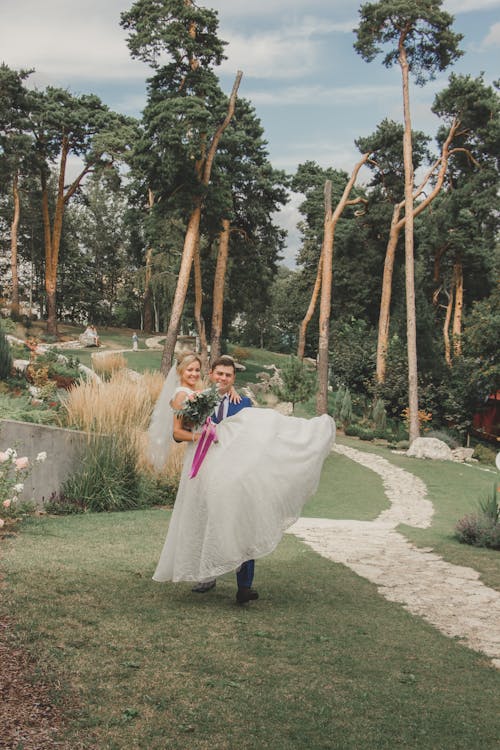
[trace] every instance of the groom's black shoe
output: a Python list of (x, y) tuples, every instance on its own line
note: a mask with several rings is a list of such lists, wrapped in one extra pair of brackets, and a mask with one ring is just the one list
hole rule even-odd
[(236, 596), (236, 600), (238, 604), (243, 604), (252, 600), (258, 600), (259, 596), (258, 592), (249, 587), (239, 587)]

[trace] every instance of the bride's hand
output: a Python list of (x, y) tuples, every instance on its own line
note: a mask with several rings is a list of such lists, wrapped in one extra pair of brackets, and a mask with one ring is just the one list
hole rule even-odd
[(229, 399), (231, 403), (235, 403), (238, 404), (241, 402), (242, 398), (240, 394), (235, 390), (234, 386), (232, 386), (229, 392)]

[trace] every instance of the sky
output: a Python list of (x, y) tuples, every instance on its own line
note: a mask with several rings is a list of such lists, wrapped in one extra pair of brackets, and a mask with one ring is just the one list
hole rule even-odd
[[(359, 156), (353, 140), (371, 134), (385, 117), (402, 121), (400, 68), (385, 69), (380, 57), (368, 64), (353, 50), (359, 5), (356, 0), (199, 0), (198, 4), (218, 10), (220, 37), (227, 42), (227, 59), (218, 70), (224, 90), (229, 94), (237, 69), (244, 72), (239, 94), (252, 102), (263, 125), (272, 165), (293, 174), (299, 163), (312, 159), (324, 167), (333, 167), (351, 172)], [(146, 81), (151, 69), (130, 57), (126, 43), (126, 32), (119, 27), (120, 13), (132, 7), (126, 0), (0, 0), (0, 59), (13, 69), (34, 68), (30, 81), (39, 88), (51, 85), (66, 88), (75, 94), (95, 92), (112, 110), (139, 117), (146, 100)], [(411, 86), (412, 126), (434, 136), (440, 123), (430, 110), (435, 94), (446, 86), (450, 71), (476, 76), (484, 72), (487, 84), (500, 78), (500, 0), (444, 0), (443, 8), (455, 16), (454, 31), (463, 34), (463, 57), (435, 80), (422, 87)], [(290, 203), (281, 211), (277, 221), (290, 232), (284, 261), (292, 267), (300, 243), (296, 227), (300, 197), (292, 194)]]

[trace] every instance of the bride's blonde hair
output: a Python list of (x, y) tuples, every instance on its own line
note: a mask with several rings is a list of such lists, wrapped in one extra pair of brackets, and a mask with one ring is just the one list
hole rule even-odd
[[(201, 358), (199, 355), (192, 351), (187, 350), (182, 352), (177, 355), (177, 365), (176, 370), (179, 377), (181, 380), (183, 374), (189, 365), (196, 361), (199, 363), (201, 371), (202, 363)], [(199, 383), (201, 384), (201, 374)]]

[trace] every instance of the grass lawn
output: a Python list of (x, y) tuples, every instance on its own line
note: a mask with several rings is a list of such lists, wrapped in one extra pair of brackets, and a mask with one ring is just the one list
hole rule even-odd
[[(35, 654), (54, 685), (55, 696), (69, 692), (78, 704), (69, 721), (67, 741), (101, 750), (140, 748), (147, 750), (261, 750), (401, 750), (489, 750), (498, 746), (500, 675), (488, 661), (377, 594), (375, 587), (343, 566), (322, 558), (297, 539), (287, 535), (273, 554), (257, 562), (256, 585), (262, 598), (245, 608), (234, 605), (234, 575), (223, 576), (214, 592), (203, 596), (192, 594), (188, 584), (156, 584), (150, 579), (164, 539), (169, 514), (167, 510), (153, 509), (126, 513), (31, 519), (24, 524), (18, 537), (3, 541), (2, 569), (7, 579), (2, 609), (17, 621), (19, 639)], [(387, 453), (387, 458), (423, 477), (437, 510), (431, 531), (402, 529), (423, 545), (430, 536), (449, 554), (456, 548), (457, 561), (474, 566), (480, 552), (451, 542), (445, 519), (463, 509), (470, 490), (474, 504), (483, 473), (456, 465), (430, 464)], [(326, 463), (319, 491), (305, 508), (305, 515), (371, 519), (387, 506), (379, 476), (334, 454)], [(499, 555), (490, 551), (491, 569), (500, 567)]]

